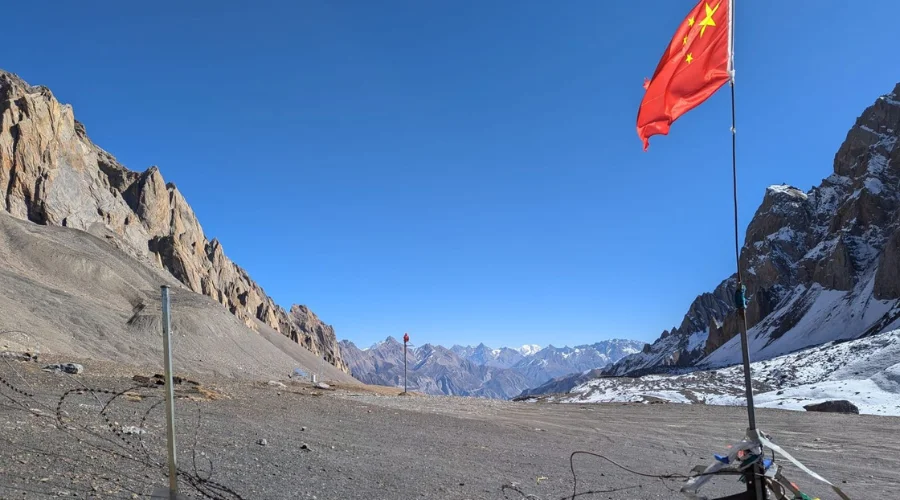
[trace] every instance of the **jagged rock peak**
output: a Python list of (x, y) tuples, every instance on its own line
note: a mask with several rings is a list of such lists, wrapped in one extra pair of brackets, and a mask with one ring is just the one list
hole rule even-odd
[(293, 304), (290, 310), (290, 317), (292, 322), (291, 337), (313, 352), (323, 357), (326, 361), (348, 372), (348, 367), (342, 358), (333, 326), (325, 323), (305, 305)]
[[(140, 173), (129, 170), (89, 140), (83, 125), (75, 120), (71, 106), (60, 104), (47, 88), (28, 84), (15, 74), (0, 70), (0, 208), (18, 218), (45, 225), (63, 226), (91, 232), (143, 262), (163, 268), (190, 289), (215, 299), (252, 329), (259, 329), (259, 322), (284, 334), (297, 338), (292, 318), (279, 306), (238, 266), (226, 257), (218, 241), (208, 241), (196, 216), (180, 191), (171, 183), (166, 183), (158, 167), (153, 166)], [(332, 331), (315, 349), (324, 354), (337, 351)], [(340, 356), (330, 356), (332, 362), (341, 367)]]
[[(830, 340), (870, 334), (900, 319), (900, 305), (891, 303), (900, 297), (900, 154), (900, 83), (890, 93), (877, 98), (855, 121), (834, 157), (833, 173), (808, 192), (786, 184), (769, 186), (748, 228), (739, 258), (743, 281), (751, 299), (745, 316), (751, 330), (754, 351), (776, 356), (780, 349), (794, 349)], [(716, 301), (695, 300), (680, 327), (665, 333), (642, 353), (624, 359), (606, 371), (617, 375), (663, 371), (673, 367), (687, 368), (702, 363), (733, 361), (736, 350), (732, 341), (742, 323), (733, 307), (734, 275), (716, 288)], [(804, 315), (842, 314), (842, 308), (850, 310), (841, 329), (829, 334), (802, 330)], [(844, 297), (842, 303), (815, 305), (820, 298)], [(795, 338), (780, 341), (797, 327)], [(826, 322), (823, 317), (805, 323)], [(830, 324), (839, 323), (829, 316)]]

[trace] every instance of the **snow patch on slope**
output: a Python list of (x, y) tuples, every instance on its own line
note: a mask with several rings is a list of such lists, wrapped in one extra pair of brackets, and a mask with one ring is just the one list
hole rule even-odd
[[(748, 331), (751, 359), (766, 359), (835, 340), (847, 340), (858, 336), (886, 314), (896, 304), (896, 300), (883, 301), (873, 298), (874, 277), (873, 273), (852, 292), (822, 289), (817, 283), (807, 290), (800, 286), (791, 293), (789, 301), (774, 313)], [(711, 368), (741, 363), (740, 337), (736, 335), (718, 349), (699, 362), (698, 366)], [(809, 305), (797, 325), (773, 340), (771, 332), (785, 316)]]
[(703, 348), (708, 338), (708, 329), (703, 331), (696, 332), (689, 336), (688, 339), (686, 349), (688, 351), (692, 351), (699, 348)]
[[(814, 348), (764, 361), (752, 362), (751, 369), (756, 391), (755, 400), (760, 407), (802, 410), (804, 405), (837, 399), (845, 399), (854, 403), (864, 414), (900, 416), (900, 329), (848, 342), (830, 342)], [(574, 388), (559, 401), (574, 403), (599, 402), (648, 402), (659, 400), (676, 403), (700, 403), (722, 405), (745, 405), (742, 367), (738, 366), (671, 376), (651, 375), (638, 378), (612, 377), (595, 379)]]
[(805, 200), (807, 197), (806, 193), (804, 193), (796, 188), (792, 186), (784, 184), (779, 185), (774, 185), (768, 186), (767, 190), (778, 193), (786, 194), (787, 195)]

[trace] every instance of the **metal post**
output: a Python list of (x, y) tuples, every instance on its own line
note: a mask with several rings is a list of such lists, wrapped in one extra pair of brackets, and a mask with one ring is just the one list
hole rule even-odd
[[(730, 77), (732, 123), (731, 129), (732, 137), (732, 163), (733, 185), (734, 217), (735, 255), (737, 267), (737, 286), (735, 297), (741, 302), (736, 304), (737, 312), (740, 316), (740, 337), (749, 428), (748, 436), (756, 436), (757, 431), (755, 409), (753, 395), (748, 332), (746, 314), (746, 302), (743, 291), (743, 283), (740, 264), (737, 182), (736, 161), (736, 129), (735, 104), (734, 38), (735, 0), (729, 0), (728, 45), (728, 70)], [(752, 475), (747, 477), (747, 485), (748, 491), (755, 491), (757, 500), (764, 500), (768, 497), (764, 482), (761, 478), (764, 473), (761, 458), (750, 470)]]
[(408, 392), (407, 391), (407, 343), (405, 340), (404, 345), (404, 393)]
[(169, 476), (169, 500), (176, 500), (178, 493), (176, 452), (174, 422), (174, 395), (172, 366), (171, 329), (169, 287), (164, 285), (161, 288), (162, 312), (162, 324), (164, 347), (166, 403), (167, 438)]

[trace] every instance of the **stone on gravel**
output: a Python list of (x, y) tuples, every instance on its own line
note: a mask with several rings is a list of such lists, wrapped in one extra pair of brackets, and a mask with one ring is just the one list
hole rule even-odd
[(317, 388), (322, 389), (330, 389), (330, 386), (327, 384), (323, 382), (318, 382), (316, 385)]
[(74, 363), (58, 363), (56, 364), (51, 364), (44, 367), (43, 366), (43, 370), (55, 372), (59, 373), (76, 374), (80, 374), (84, 371), (84, 367), (82, 365)]
[(815, 404), (805, 405), (804, 408), (806, 411), (821, 412), (848, 413), (859, 414), (859, 409), (851, 402), (847, 400), (833, 400)]
[(270, 380), (269, 382), (268, 380), (268, 385), (271, 386), (281, 388), (286, 388), (286, 385), (280, 382), (274, 380)]
[(302, 450), (311, 451), (311, 448), (305, 443), (301, 443), (300, 448)]
[(142, 435), (147, 433), (147, 431), (139, 427), (135, 426), (123, 426), (121, 429), (122, 433), (128, 435)]
[(307, 429), (308, 428), (304, 426), (303, 425), (300, 429), (301, 432), (305, 432)]
[(0, 351), (0, 358), (11, 359), (9, 360), (28, 362), (37, 362), (38, 358), (37, 354), (33, 354), (29, 352), (3, 351)]
[(267, 440), (265, 439), (259, 439), (257, 442), (257, 444), (263, 446), (267, 446), (268, 444)]

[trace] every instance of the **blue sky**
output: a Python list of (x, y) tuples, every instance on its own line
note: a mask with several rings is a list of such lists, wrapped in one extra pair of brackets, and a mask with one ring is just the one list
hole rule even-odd
[[(338, 335), (364, 345), (408, 330), (414, 342), (574, 345), (618, 336), (653, 341), (663, 329), (678, 324), (693, 298), (733, 272), (729, 97), (726, 88), (674, 124), (670, 136), (653, 138), (646, 154), (634, 129), (644, 76), (649, 78), (678, 23), (695, 3), (691, 0), (599, 1), (433, 1), (304, 0), (297, 2), (73, 2), (48, 7), (37, 2), (20, 3), (4, 14), (6, 46), (0, 67), (52, 89), (61, 101), (71, 103), (93, 140), (135, 171), (159, 164), (165, 179), (176, 183), (193, 206), (209, 238), (219, 237), (230, 257), (242, 266), (281, 304), (305, 303), (336, 328)], [(900, 44), (891, 1), (850, 2), (739, 0), (736, 10), (737, 130), (742, 234), (769, 184), (786, 182), (808, 190), (831, 172), (835, 152), (859, 113), (900, 80), (893, 50)]]

